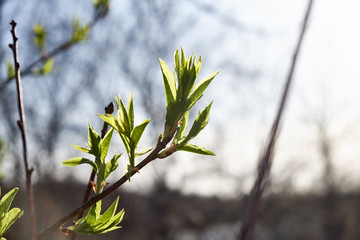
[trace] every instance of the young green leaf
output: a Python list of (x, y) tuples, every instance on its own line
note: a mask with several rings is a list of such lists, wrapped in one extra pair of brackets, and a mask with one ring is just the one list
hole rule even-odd
[(161, 69), (163, 76), (163, 80), (165, 89), (166, 101), (166, 105), (168, 108), (169, 103), (174, 102), (176, 98), (176, 85), (173, 74), (172, 73), (167, 65), (163, 60), (159, 59)]
[(98, 116), (105, 122), (109, 124), (112, 127), (119, 133), (124, 133), (125, 131), (124, 127), (123, 126), (115, 116), (111, 114), (99, 115), (101, 114), (95, 114)]
[(78, 220), (74, 225), (65, 229), (75, 232), (77, 234), (86, 234), (90, 235), (97, 234), (102, 234), (122, 227), (117, 226), (123, 218), (124, 214), (124, 208), (118, 214), (114, 215), (116, 211), (118, 203), (119, 198), (117, 198), (111, 206), (107, 209), (103, 215), (100, 214), (101, 208), (101, 203), (98, 202), (96, 207), (93, 205), (89, 211), (86, 217)]
[(44, 27), (39, 23), (37, 23), (33, 28), (34, 35), (33, 40), (34, 45), (41, 51), (45, 49), (46, 45), (46, 39), (47, 33)]
[(12, 209), (4, 215), (3, 216), (0, 222), (0, 236), (4, 236), (2, 235), (10, 228), (13, 223), (23, 215), (24, 211), (19, 209), (20, 208), (14, 208)]
[(54, 65), (54, 59), (52, 58), (48, 58), (45, 62), (42, 68), (41, 73), (41, 74), (45, 75), (49, 74), (53, 71)]
[(19, 209), (20, 208), (14, 208), (12, 209), (4, 215), (3, 216), (0, 222), (0, 236), (3, 236), (6, 231), (10, 228), (13, 223), (23, 215), (24, 211)]
[(71, 146), (80, 151), (90, 154), (94, 155), (94, 154), (91, 150), (91, 149), (86, 148), (76, 145), (71, 145)]
[(179, 127), (175, 136), (174, 140), (178, 141), (179, 140), (182, 138), (186, 129), (188, 119), (189, 115), (189, 112), (186, 112), (183, 117), (180, 123), (179, 122)]
[(0, 237), (3, 237), (4, 233), (8, 230), (15, 221), (23, 215), (23, 211), (18, 208), (14, 208), (9, 211), (10, 207), (11, 204), (15, 196), (19, 189), (17, 188), (13, 188), (13, 189), (3, 196), (3, 197), (0, 201)]
[(114, 202), (112, 204), (105, 212), (103, 215), (101, 215), (94, 225), (94, 227), (97, 231), (98, 230), (101, 228), (107, 229), (105, 228), (110, 224), (108, 224), (110, 220), (115, 214), (117, 207), (119, 199), (119, 195)]
[(64, 161), (63, 160), (62, 165), (73, 167), (71, 166), (76, 166), (82, 164), (89, 164), (97, 173), (98, 168), (96, 164), (92, 161), (88, 159), (80, 157), (74, 157), (76, 158), (72, 158)]
[(7, 62), (7, 79), (9, 80), (15, 77), (15, 69), (12, 63), (11, 62)]
[(73, 22), (73, 33), (70, 40), (72, 43), (76, 43), (84, 41), (87, 39), (90, 30), (90, 26), (88, 25), (82, 25), (78, 19), (74, 19)]
[(130, 124), (127, 112), (123, 102), (121, 98), (119, 96), (119, 101), (120, 109), (119, 116), (122, 116), (119, 119), (122, 123), (125, 130), (125, 133), (128, 137), (130, 134), (132, 129), (130, 128)]
[(107, 178), (110, 174), (112, 172), (118, 167), (118, 160), (122, 154), (117, 154), (115, 155), (114, 155), (112, 159), (108, 162), (107, 163), (105, 168), (104, 179), (105, 181)]
[(101, 200), (91, 206), (89, 211), (86, 217), (85, 218), (86, 223), (90, 225), (94, 224), (99, 217), (100, 216), (101, 208)]
[(133, 94), (131, 93), (128, 101), (127, 108), (127, 112), (129, 121), (130, 129), (133, 129), (134, 127), (134, 111), (133, 98)]
[(11, 204), (15, 196), (19, 189), (19, 188), (16, 187), (11, 190), (6, 194), (4, 195), (0, 201), (0, 216), (8, 212)]
[(100, 145), (101, 139), (100, 137), (94, 129), (90, 125), (90, 123), (88, 123), (88, 144), (91, 150), (96, 157), (98, 158), (102, 157), (100, 155)]
[(154, 148), (150, 147), (148, 148), (143, 149), (139, 151), (136, 151), (135, 153), (135, 158), (139, 157), (149, 152)]
[(177, 149), (178, 150), (190, 152), (204, 155), (211, 155), (215, 156), (215, 154), (209, 150), (205, 149), (206, 148), (201, 147), (191, 144), (186, 144), (182, 146)]
[(152, 119), (147, 119), (135, 127), (131, 133), (130, 140), (131, 138), (131, 147), (135, 150), (141, 137), (146, 127), (151, 120)]
[(111, 128), (106, 134), (102, 140), (101, 141), (100, 147), (101, 149), (101, 162), (104, 163), (105, 159), (105, 158), (107, 155), (111, 140), (113, 133), (113, 128)]
[(205, 110), (200, 111), (191, 128), (188, 134), (185, 138), (186, 138), (185, 143), (186, 143), (193, 138), (197, 136), (200, 131), (207, 125), (210, 113), (212, 102), (204, 109)]
[(204, 92), (209, 85), (215, 77), (219, 72), (220, 71), (217, 71), (199, 82), (196, 86), (194, 90), (189, 97), (186, 103), (186, 108), (187, 110), (191, 109), (194, 104), (201, 98)]

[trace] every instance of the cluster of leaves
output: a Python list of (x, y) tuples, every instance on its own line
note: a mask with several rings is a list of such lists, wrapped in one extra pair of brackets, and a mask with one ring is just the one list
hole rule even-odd
[(105, 182), (109, 175), (117, 168), (118, 164), (118, 160), (121, 155), (121, 153), (113, 156), (111, 160), (106, 163), (105, 161), (108, 151), (113, 133), (113, 129), (111, 128), (104, 137), (102, 140), (99, 135), (95, 130), (95, 129), (88, 124), (88, 148), (83, 147), (75, 145), (73, 147), (81, 151), (92, 155), (95, 157), (95, 161), (82, 157), (77, 157), (66, 160), (62, 164), (66, 166), (76, 166), (82, 164), (88, 164), (92, 167), (95, 172), (97, 177), (97, 181), (94, 185), (94, 190), (96, 194), (100, 194), (103, 188), (106, 184)]
[(74, 19), (73, 22), (73, 32), (70, 41), (72, 44), (77, 43), (85, 41), (87, 38), (90, 30), (90, 26), (88, 24), (86, 25), (82, 25), (79, 19)]
[(13, 223), (23, 215), (23, 211), (18, 208), (13, 208), (9, 210), (13, 200), (15, 196), (19, 189), (15, 188), (11, 190), (5, 195), (3, 197), (0, 201), (0, 240), (6, 240), (3, 236), (6, 231), (10, 228)]
[(122, 227), (117, 226), (121, 221), (124, 215), (124, 208), (119, 213), (115, 214), (117, 208), (119, 196), (112, 205), (106, 210), (104, 214), (100, 215), (101, 207), (101, 200), (99, 201), (91, 207), (86, 217), (80, 219), (72, 226), (66, 228), (66, 231), (69, 232), (79, 233), (91, 235), (104, 233), (115, 230)]
[[(162, 71), (165, 88), (166, 98), (166, 108), (167, 110), (163, 135), (160, 135), (158, 143), (163, 143), (162, 151), (156, 153), (155, 158), (164, 158), (179, 150), (192, 152), (197, 154), (214, 155), (214, 153), (204, 148), (188, 143), (208, 124), (210, 111), (212, 102), (200, 112), (194, 121), (188, 133), (185, 135), (190, 110), (198, 100), (202, 97), (204, 92), (214, 78), (218, 73), (218, 71), (210, 75), (201, 81), (194, 87), (196, 79), (201, 67), (201, 57), (197, 59), (195, 56), (185, 57), (182, 47), (180, 58), (178, 49), (175, 53), (175, 78), (174, 76), (164, 61), (160, 59), (160, 66)], [(105, 162), (114, 129), (118, 132), (127, 153), (129, 163), (127, 166), (126, 176), (130, 182), (130, 177), (136, 172), (140, 170), (136, 168), (136, 159), (152, 150), (154, 148), (147, 148), (138, 151), (137, 147), (145, 129), (152, 119), (147, 119), (135, 126), (134, 115), (134, 107), (133, 96), (131, 93), (126, 107), (120, 96), (115, 98), (117, 109), (117, 116), (110, 114), (98, 115), (101, 119), (112, 127), (102, 139), (90, 125), (88, 127), (88, 148), (73, 145), (76, 149), (94, 156), (95, 160), (91, 160), (83, 157), (77, 157), (64, 161), (63, 164), (67, 166), (76, 166), (82, 164), (87, 164), (91, 166), (96, 174), (96, 184), (93, 184), (95, 193), (100, 194), (106, 184), (105, 179), (118, 167), (118, 160), (122, 153), (114, 155), (110, 161)], [(72, 226), (66, 228), (65, 230), (79, 234), (93, 234), (104, 233), (119, 228), (119, 224), (124, 214), (123, 210), (115, 214), (118, 198), (103, 215), (100, 215), (101, 209), (101, 200), (91, 207), (86, 217), (80, 219)], [(170, 147), (165, 146), (171, 142)]]
[(145, 154), (152, 150), (152, 148), (146, 148), (140, 151), (137, 151), (137, 147), (141, 137), (144, 131), (151, 119), (147, 119), (142, 122), (136, 126), (134, 124), (134, 114), (133, 97), (131, 93), (130, 95), (126, 109), (120, 95), (119, 98), (115, 98), (116, 101), (118, 118), (111, 114), (97, 115), (100, 117), (117, 131), (124, 145), (128, 155), (129, 163), (127, 167), (127, 177), (130, 182), (130, 177), (133, 171), (138, 171), (135, 167), (135, 162), (136, 158)]
[[(106, 184), (106, 180), (109, 176), (118, 166), (118, 160), (121, 155), (121, 153), (113, 155), (110, 161), (106, 162), (105, 161), (113, 134), (113, 128), (110, 129), (102, 139), (96, 131), (88, 123), (88, 148), (75, 145), (73, 147), (83, 152), (93, 155), (96, 159), (94, 161), (83, 157), (77, 157), (66, 160), (62, 164), (66, 166), (76, 166), (82, 164), (87, 164), (92, 167), (96, 174), (96, 184), (93, 182), (93, 189), (96, 194), (100, 194), (103, 190), (103, 188)], [(101, 209), (101, 201), (98, 202), (91, 207), (86, 217), (78, 220), (74, 225), (67, 228), (66, 229), (77, 234), (95, 234), (104, 233), (116, 229), (116, 225), (120, 222), (124, 214), (123, 210), (114, 216), (116, 210), (118, 198), (107, 211), (102, 215), (100, 215)]]
[[(197, 136), (200, 131), (207, 125), (209, 118), (210, 110), (212, 103), (209, 104), (204, 110), (200, 111), (191, 128), (187, 135), (184, 136), (185, 131), (188, 120), (190, 110), (198, 100), (202, 97), (204, 92), (209, 85), (218, 73), (218, 70), (202, 80), (196, 85), (194, 90), (195, 81), (202, 65), (201, 56), (198, 59), (192, 55), (192, 56), (186, 58), (183, 50), (181, 47), (181, 56), (180, 58), (178, 49), (175, 53), (175, 77), (163, 60), (159, 60), (163, 76), (166, 98), (166, 108), (167, 110), (163, 138), (174, 138), (171, 146), (160, 153), (158, 157), (162, 158), (168, 156), (178, 150), (187, 151), (200, 154), (209, 155), (215, 155), (212, 152), (203, 148), (189, 143), (190, 140)], [(173, 137), (176, 132), (175, 138)]]
[[(43, 57), (45, 57), (47, 53), (46, 47), (47, 39), (47, 30), (39, 23), (37, 23), (33, 28), (33, 34), (34, 32), (33, 41), (34, 45), (37, 47)], [(33, 70), (33, 74), (40, 75), (45, 75), (49, 74), (53, 71), (54, 65), (54, 59), (52, 58), (47, 58), (43, 64), (41, 68), (36, 68)]]

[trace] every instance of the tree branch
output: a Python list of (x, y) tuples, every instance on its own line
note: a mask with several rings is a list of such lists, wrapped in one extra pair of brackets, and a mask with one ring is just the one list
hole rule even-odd
[[(105, 190), (100, 194), (93, 197), (85, 203), (78, 207), (70, 213), (65, 216), (39, 233), (39, 239), (43, 238), (52, 233), (58, 230), (61, 225), (78, 215), (80, 212), (84, 211), (90, 207), (97, 202), (116, 190), (119, 187), (127, 181), (126, 174), (124, 176)], [(158, 157), (159, 152), (165, 148), (167, 144), (171, 141), (173, 135), (169, 137), (159, 140), (156, 146), (150, 154), (134, 168), (140, 170), (152, 161)], [(131, 174), (132, 177), (137, 171), (134, 170)]]
[(287, 101), (288, 93), (293, 79), (293, 75), (297, 61), (297, 59), (303, 40), (307, 26), (313, 2), (313, 0), (309, 0), (308, 6), (304, 18), (302, 27), (292, 59), (291, 65), (288, 74), (279, 107), (270, 132), (268, 136), (266, 147), (263, 151), (259, 162), (256, 180), (252, 188), (248, 205), (242, 225), (241, 230), (238, 236), (238, 240), (247, 240), (251, 239), (252, 234), (259, 207), (260, 199), (261, 197), (268, 179), (272, 164), (274, 154), (274, 150), (278, 134), (278, 129), (282, 118), (285, 105)]
[[(24, 76), (31, 74), (34, 68), (37, 64), (46, 62), (49, 59), (70, 48), (76, 44), (70, 40), (72, 39), (70, 39), (60, 44), (60, 45), (49, 52), (43, 54), (27, 66), (24, 69), (21, 74)], [(90, 21), (89, 26), (92, 27), (100, 20), (105, 17), (108, 13), (108, 9), (104, 9), (100, 9), (99, 12), (96, 12), (92, 20)], [(2, 93), (14, 78), (10, 78), (0, 84), (0, 93)]]
[(11, 32), (13, 40), (13, 44), (8, 44), (13, 53), (14, 58), (15, 74), (17, 93), (18, 109), (20, 117), (20, 120), (17, 121), (17, 124), (20, 130), (22, 139), (23, 149), (23, 157), (25, 169), (26, 177), (26, 189), (28, 205), (30, 210), (31, 232), (31, 239), (36, 240), (37, 238), (36, 216), (35, 209), (35, 203), (33, 194), (33, 190), (31, 182), (31, 176), (34, 168), (29, 168), (27, 153), (26, 131), (25, 116), (23, 97), (21, 82), (20, 69), (20, 65), (18, 61), (18, 39), (16, 36), (16, 23), (13, 19), (10, 24), (12, 27)]

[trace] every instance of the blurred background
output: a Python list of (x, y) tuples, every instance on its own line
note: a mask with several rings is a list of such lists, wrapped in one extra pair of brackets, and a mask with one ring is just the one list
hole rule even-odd
[[(308, 2), (304, 0), (270, 0), (178, 1), (155, 0), (133, 1), (111, 1), (108, 14), (94, 21), (95, 12), (92, 1), (16, 0), (0, 0), (0, 134), (1, 186), (5, 190), (19, 185), (20, 191), (14, 204), (26, 210), (21, 138), (16, 123), (18, 119), (15, 82), (7, 80), (7, 63), (12, 61), (12, 54), (7, 45), (12, 41), (9, 22), (13, 19), (17, 22), (20, 64), (23, 70), (42, 55), (33, 42), (35, 24), (41, 23), (47, 32), (46, 51), (50, 52), (69, 40), (72, 34), (72, 20), (77, 19), (83, 24), (92, 23), (87, 40), (64, 49), (54, 56), (54, 70), (49, 74), (22, 74), (30, 163), (35, 169), (33, 177), (40, 230), (80, 205), (91, 170), (84, 166), (70, 168), (60, 165), (63, 160), (80, 155), (70, 144), (85, 146), (87, 139), (87, 120), (100, 132), (102, 123), (95, 113), (103, 114), (105, 106), (120, 94), (125, 101), (133, 91), (135, 108), (135, 122), (139, 123), (146, 118), (153, 118), (139, 147), (154, 146), (163, 126), (165, 115), (165, 97), (158, 59), (164, 59), (172, 70), (174, 51), (182, 46), (186, 55), (201, 55), (204, 63), (199, 75), (200, 80), (216, 70), (220, 72), (196, 106), (193, 115), (213, 100), (209, 124), (193, 142), (217, 153), (212, 157), (178, 152), (169, 158), (154, 161), (107, 199), (110, 203), (120, 194), (120, 206), (126, 211), (121, 230), (100, 236), (103, 239), (234, 239), (240, 228), (247, 199), (255, 177), (257, 160), (272, 123)], [(359, 178), (360, 174), (359, 76), (360, 33), (358, 29), (360, 3), (355, 0), (317, 0), (315, 2), (295, 73), (295, 77), (278, 141), (272, 170), (255, 229), (254, 239), (360, 239), (360, 189)], [(25, 239), (27, 235), (27, 213), (8, 232), (7, 239)], [(126, 160), (124, 155), (120, 160), (120, 166), (110, 179), (110, 184), (125, 174)], [(119, 136), (115, 135), (110, 149), (112, 153), (124, 152)], [(46, 239), (68, 239), (63, 235), (56, 233)], [(85, 236), (77, 239), (99, 239), (99, 236)], [(42, 68), (41, 62), (32, 69)]]

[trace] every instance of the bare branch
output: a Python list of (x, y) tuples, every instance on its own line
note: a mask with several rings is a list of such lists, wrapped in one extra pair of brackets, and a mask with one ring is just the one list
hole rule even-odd
[(253, 229), (257, 215), (259, 207), (260, 199), (264, 190), (265, 185), (266, 185), (271, 168), (274, 155), (274, 150), (278, 134), (278, 129), (282, 118), (285, 105), (287, 101), (288, 93), (293, 79), (293, 75), (297, 61), (297, 58), (302, 44), (306, 29), (313, 2), (313, 0), (309, 0), (309, 2), (306, 13), (304, 17), (302, 28), (298, 40), (297, 45), (292, 58), (292, 61), (284, 88), (283, 93), (278, 110), (271, 129), (270, 133), (269, 133), (267, 142), (260, 158), (260, 161), (258, 166), (257, 177), (251, 191), (247, 209), (238, 238), (240, 240), (247, 240), (251, 239)]
[(17, 92), (18, 108), (20, 118), (17, 122), (18, 126), (20, 130), (22, 139), (23, 147), (23, 157), (26, 175), (26, 185), (27, 199), (30, 211), (31, 231), (31, 239), (36, 240), (37, 238), (36, 216), (35, 209), (35, 203), (34, 199), (32, 186), (31, 181), (31, 176), (34, 169), (29, 167), (27, 156), (26, 128), (25, 119), (25, 115), (23, 98), (21, 82), (20, 69), (20, 65), (18, 61), (18, 39), (16, 36), (16, 23), (13, 19), (11, 23), (12, 28), (11, 32), (13, 40), (13, 43), (9, 45), (13, 53), (14, 58), (15, 74)]

